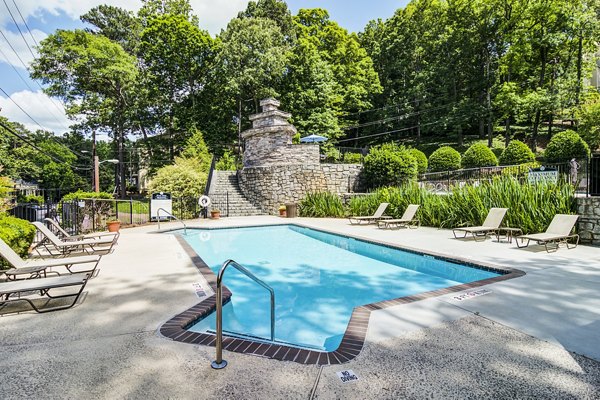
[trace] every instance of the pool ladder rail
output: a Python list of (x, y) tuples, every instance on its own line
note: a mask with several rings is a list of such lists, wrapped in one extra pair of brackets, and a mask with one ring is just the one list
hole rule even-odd
[(229, 266), (232, 266), (257, 283), (270, 292), (271, 329), (270, 341), (274, 343), (275, 333), (275, 315), (274, 311), (275, 307), (275, 294), (273, 288), (260, 279), (247, 269), (235, 261), (230, 259), (224, 262), (217, 276), (216, 295), (216, 360), (211, 362), (211, 367), (215, 369), (224, 369), (227, 365), (227, 361), (222, 359), (223, 341), (222, 305), (222, 288), (224, 273)]
[(187, 235), (187, 227), (185, 223), (181, 220), (166, 210), (162, 208), (160, 208), (157, 210), (157, 214), (158, 228), (160, 231), (160, 221), (161, 223), (160, 215), (160, 211), (162, 211), (169, 217), (171, 217), (176, 220), (182, 223), (184, 227), (184, 235)]

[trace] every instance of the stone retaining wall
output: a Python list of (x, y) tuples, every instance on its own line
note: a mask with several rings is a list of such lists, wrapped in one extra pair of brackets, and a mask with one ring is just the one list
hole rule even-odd
[(307, 164), (318, 165), (320, 157), (318, 144), (295, 145), (289, 144), (276, 144), (277, 138), (265, 136), (255, 143), (247, 144), (251, 141), (247, 140), (246, 149), (244, 156), (244, 166), (249, 167), (266, 166), (286, 164), (292, 162), (295, 164)]
[(594, 245), (600, 245), (600, 197), (577, 197), (577, 212), (580, 216), (580, 219), (578, 223), (578, 229), (582, 243), (591, 243)]
[(309, 192), (322, 192), (326, 191), (338, 194), (362, 190), (362, 184), (359, 177), (363, 165), (358, 164), (320, 164), (315, 165), (297, 164), (287, 164), (256, 167), (245, 167), (239, 175), (239, 184), (246, 197), (254, 204), (260, 204), (264, 212), (271, 214), (277, 214), (277, 210), (280, 205), (288, 203), (299, 203)]

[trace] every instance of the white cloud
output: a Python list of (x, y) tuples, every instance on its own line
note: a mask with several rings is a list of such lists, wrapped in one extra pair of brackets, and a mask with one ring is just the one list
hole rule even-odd
[[(19, 59), (19, 57), (28, 68), (33, 59), (32, 52), (37, 56), (37, 52), (34, 44), (27, 32), (25, 38), (27, 41), (27, 45), (19, 33), (0, 28), (0, 29), (12, 47), (12, 49), (6, 42), (4, 38), (0, 36), (0, 62), (5, 62), (19, 68), (25, 68)], [(45, 33), (39, 30), (33, 29), (32, 34), (38, 43), (47, 36)], [(31, 52), (27, 46), (28, 43), (31, 50)], [(15, 54), (15, 50), (18, 56)]]
[(238, 12), (244, 10), (248, 4), (248, 0), (191, 0), (190, 2), (196, 15), (198, 16), (201, 28), (207, 30), (213, 35), (219, 34), (220, 30), (226, 28), (228, 22), (233, 18), (237, 16)]
[(42, 129), (17, 107), (16, 103), (20, 106), (46, 130), (52, 131), (56, 133), (62, 133), (68, 130), (68, 127), (71, 122), (66, 117), (62, 104), (56, 99), (50, 99), (47, 95), (40, 91), (36, 92), (26, 90), (11, 94), (10, 98), (0, 96), (0, 106), (1, 110), (0, 114), (12, 121), (21, 123), (29, 130), (34, 131)]

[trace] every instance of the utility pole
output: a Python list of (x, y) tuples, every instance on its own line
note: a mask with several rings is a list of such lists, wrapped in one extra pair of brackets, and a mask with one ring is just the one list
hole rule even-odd
[(92, 147), (93, 169), (93, 188), (96, 193), (100, 192), (99, 171), (99, 157), (97, 156), (96, 149), (96, 134), (95, 130), (93, 130), (92, 135)]

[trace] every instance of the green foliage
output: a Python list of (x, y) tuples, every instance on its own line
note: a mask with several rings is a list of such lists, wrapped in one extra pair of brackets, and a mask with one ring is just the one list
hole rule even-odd
[(323, 146), (325, 147), (321, 149), (324, 150), (324, 154), (326, 161), (332, 162), (336, 163), (342, 160), (342, 153), (336, 148), (332, 146)]
[(218, 170), (229, 171), (233, 171), (237, 170), (236, 160), (234, 155), (231, 151), (227, 150), (223, 154), (218, 160), (215, 165), (215, 169)]
[(315, 217), (319, 218), (330, 217), (343, 217), (345, 213), (343, 204), (340, 198), (337, 194), (326, 192), (317, 192), (315, 193), (308, 193), (304, 199), (299, 203), (299, 215), (303, 217)]
[(514, 165), (533, 162), (535, 160), (535, 156), (526, 144), (518, 140), (512, 140), (505, 149), (502, 153), (500, 157), (500, 165)]
[(363, 160), (363, 158), (362, 154), (358, 153), (346, 152), (343, 156), (343, 163), (348, 164), (361, 164)]
[[(0, 176), (0, 213), (4, 213), (10, 206), (12, 199), (12, 192), (14, 183), (9, 178), (4, 176)], [(1, 172), (1, 167), (0, 170)]]
[(600, 145), (600, 94), (591, 92), (594, 93), (588, 95), (586, 100), (577, 111), (576, 115), (579, 122), (578, 127), (578, 132), (581, 137), (588, 145), (592, 151), (596, 151)]
[(471, 145), (463, 155), (461, 159), (462, 167), (465, 168), (471, 168), (484, 167), (495, 166), (498, 164), (498, 160), (492, 150), (486, 145), (482, 143), (476, 143)]
[(529, 171), (536, 168), (540, 167), (541, 164), (537, 162), (527, 162), (529, 163), (524, 163), (507, 167), (502, 170), (502, 176), (510, 176), (522, 178), (527, 176)]
[(43, 196), (37, 195), (26, 195), (22, 196), (20, 194), (17, 198), (17, 203), (36, 204), (40, 204), (44, 203), (44, 199)]
[(387, 213), (393, 217), (400, 217), (408, 204), (420, 204), (419, 217), (421, 225), (444, 228), (473, 225), (481, 225), (491, 207), (505, 207), (509, 209), (503, 224), (507, 226), (522, 228), (525, 233), (543, 232), (557, 213), (569, 214), (575, 212), (575, 204), (573, 186), (562, 181), (556, 184), (547, 183), (533, 184), (523, 183), (512, 177), (506, 176), (487, 181), (476, 187), (468, 185), (461, 188), (455, 187), (449, 195), (442, 196), (429, 192), (415, 184), (409, 184), (396, 187), (379, 189), (372, 194), (351, 199), (349, 206), (351, 215), (368, 215), (373, 213), (381, 202), (390, 202)]
[(203, 191), (206, 184), (207, 177), (207, 173), (201, 169), (201, 163), (195, 159), (188, 159), (177, 157), (175, 163), (159, 169), (156, 174), (152, 179), (149, 186), (151, 192), (170, 192), (174, 198), (180, 198), (187, 197), (198, 198)]
[(203, 135), (199, 130), (196, 130), (188, 140), (186, 141), (184, 150), (181, 153), (181, 157), (190, 159), (191, 158), (196, 160), (200, 163), (200, 167), (202, 171), (208, 172), (211, 163), (212, 157), (204, 140)]
[(403, 146), (399, 146), (393, 143), (382, 144), (371, 148), (368, 155), (364, 159), (364, 174), (369, 186), (374, 187), (378, 187), (392, 185), (396, 185), (406, 181), (415, 179), (417, 175), (418, 166), (417, 162), (408, 149)]
[(70, 193), (62, 197), (61, 202), (66, 202), (84, 199), (113, 199), (112, 194), (104, 192), (90, 192), (80, 190)]
[[(36, 230), (34, 226), (27, 221), (3, 214), (0, 214), (0, 238), (18, 254), (22, 257), (26, 257), (29, 253), (29, 249), (33, 241)], [(0, 267), (8, 267), (8, 264), (2, 259), (0, 259)]]
[(568, 129), (567, 131), (561, 132), (553, 136), (548, 145), (544, 153), (546, 161), (551, 162), (556, 162), (567, 161), (572, 158), (580, 159), (589, 157), (590, 153), (589, 147), (577, 133)]
[(447, 146), (443, 146), (434, 151), (430, 156), (428, 160), (429, 168), (431, 172), (437, 172), (460, 169), (461, 165), (461, 158), (460, 153), (451, 147)]
[(421, 151), (415, 148), (411, 148), (410, 147), (409, 152), (417, 162), (418, 169), (418, 173), (421, 174), (426, 172), (428, 167), (428, 163), (427, 156)]

